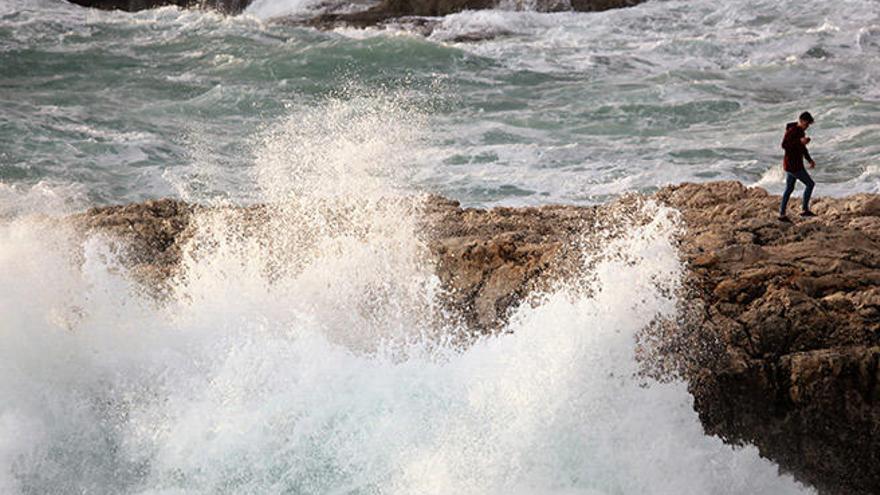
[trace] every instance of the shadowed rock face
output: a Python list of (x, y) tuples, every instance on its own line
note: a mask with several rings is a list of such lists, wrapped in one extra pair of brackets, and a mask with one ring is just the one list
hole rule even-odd
[(570, 6), (572, 11), (587, 12), (596, 12), (634, 6), (644, 2), (647, 0), (569, 0)]
[[(493, 332), (501, 326), (509, 310), (534, 290), (560, 278), (562, 270), (578, 257), (567, 249), (580, 236), (586, 224), (594, 218), (597, 209), (566, 206), (549, 206), (530, 208), (461, 209), (458, 202), (432, 195), (421, 209), (424, 235), (438, 276), (445, 290), (445, 303), (465, 325), (479, 333)], [(161, 285), (177, 271), (183, 245), (193, 236), (191, 219), (194, 213), (211, 210), (172, 199), (163, 199), (128, 205), (94, 208), (75, 217), (76, 223), (86, 230), (110, 235), (123, 241), (123, 259), (134, 276), (149, 286)], [(247, 225), (265, 221), (266, 209), (260, 205), (236, 211)]]
[[(329, 29), (341, 26), (366, 27), (379, 25), (400, 18), (417, 18), (407, 20), (424, 34), (430, 34), (435, 23), (423, 17), (443, 16), (466, 10), (479, 10), (495, 8), (501, 0), (381, 0), (368, 8), (355, 12), (329, 12), (309, 17), (286, 18), (285, 23), (297, 25), (307, 25), (323, 29)], [(72, 3), (87, 7), (111, 10), (137, 11), (171, 5), (183, 8), (201, 8), (214, 9), (227, 14), (239, 14), (254, 0), (67, 0)], [(540, 11), (549, 12), (570, 10), (588, 12), (601, 11), (638, 5), (646, 0), (538, 0), (533, 7)], [(327, 7), (332, 7), (333, 2), (328, 2)]]
[(244, 10), (253, 0), (67, 0), (72, 3), (87, 7), (109, 10), (121, 10), (131, 12), (172, 5), (184, 8), (205, 8), (217, 10), (224, 13), (231, 14), (237, 14)]
[[(733, 443), (752, 443), (787, 471), (829, 495), (880, 493), (880, 337), (880, 196), (863, 194), (839, 199), (817, 198), (813, 205), (819, 217), (782, 224), (775, 219), (779, 197), (732, 182), (669, 186), (652, 197), (680, 211), (685, 228), (680, 240), (680, 252), (688, 267), (687, 294), (681, 298), (682, 318), (676, 325), (658, 325), (653, 352), (687, 382), (705, 430)], [(527, 300), (530, 293), (570, 274), (569, 264), (577, 262), (584, 236), (599, 217), (621, 214), (621, 207), (548, 206), (536, 208), (463, 209), (455, 202), (432, 196), (423, 209), (424, 233), (446, 295), (446, 305), (454, 309), (471, 328), (488, 333), (499, 328), (510, 308)], [(182, 243), (190, 236), (190, 219), (196, 207), (168, 199), (132, 205), (94, 209), (76, 217), (82, 226), (117, 236), (129, 243), (132, 268), (145, 280), (158, 283), (176, 269)], [(251, 214), (260, 215), (260, 207), (254, 207)]]
[[(341, 26), (365, 27), (381, 25), (390, 21), (402, 19), (419, 26), (421, 33), (429, 36), (436, 22), (423, 17), (443, 16), (467, 10), (479, 10), (495, 8), (500, 4), (500, 0), (382, 0), (380, 3), (364, 11), (356, 12), (323, 14), (307, 20), (288, 20), (294, 24), (304, 24), (324, 29), (329, 29)], [(577, 11), (582, 12), (595, 12), (634, 6), (647, 0), (540, 0), (531, 3), (531, 7), (541, 12)], [(473, 33), (465, 39), (452, 41), (469, 41), (483, 39), (479, 33)]]
[(75, 224), (91, 232), (105, 234), (123, 241), (126, 252), (124, 258), (128, 268), (135, 277), (150, 284), (161, 283), (176, 270), (181, 258), (181, 247), (190, 237), (190, 221), (195, 207), (182, 201), (171, 199), (161, 199), (126, 205), (98, 208), (93, 208), (82, 214), (74, 217)]
[[(662, 189), (656, 197), (681, 210), (688, 232), (682, 239), (682, 252), (690, 267), (691, 285), (697, 305), (693, 322), (680, 328), (679, 354), (685, 357), (683, 373), (695, 398), (695, 406), (707, 431), (733, 442), (754, 442), (767, 457), (827, 494), (880, 494), (880, 368), (880, 196), (863, 194), (840, 199), (818, 198), (812, 205), (819, 217), (808, 219), (794, 217), (794, 224), (779, 223), (774, 216), (780, 198), (733, 182), (700, 185), (688, 184)], [(688, 348), (706, 351), (688, 354)]]

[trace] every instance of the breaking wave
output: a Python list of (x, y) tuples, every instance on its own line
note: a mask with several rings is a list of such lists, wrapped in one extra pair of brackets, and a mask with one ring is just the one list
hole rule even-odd
[(0, 445), (0, 490), (4, 493), (93, 493), (174, 494), (193, 493), (520, 494), (679, 494), (800, 493), (806, 491), (750, 447), (735, 449), (704, 435), (683, 383), (647, 383), (635, 377), (634, 335), (656, 318), (673, 315), (682, 267), (672, 239), (677, 227), (675, 213), (648, 203), (651, 222), (631, 227), (570, 281), (513, 313), (504, 331), (460, 347), (442, 337), (460, 331), (438, 315), (438, 284), (419, 226), (420, 195), (405, 188), (408, 160), (424, 132), (424, 120), (404, 99), (385, 95), (336, 99), (284, 118), (257, 139), (252, 179), (260, 200), (269, 205), (265, 219), (247, 228), (234, 213), (204, 213), (195, 220), (198, 231), (186, 247), (183, 263), (161, 302), (147, 295), (116, 255), (112, 240), (96, 235), (85, 237), (52, 216), (18, 213), (0, 223)]

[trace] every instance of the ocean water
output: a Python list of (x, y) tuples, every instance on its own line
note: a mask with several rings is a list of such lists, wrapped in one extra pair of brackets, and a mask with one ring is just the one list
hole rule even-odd
[[(684, 383), (653, 383), (635, 376), (634, 336), (655, 318), (673, 316), (682, 269), (672, 238), (679, 227), (675, 212), (647, 203), (651, 223), (633, 226), (569, 280), (513, 314), (504, 332), (458, 348), (449, 336), (465, 331), (438, 316), (439, 287), (419, 225), (418, 208), (425, 192), (438, 192), (469, 205), (596, 204), (630, 191), (649, 192), (666, 183), (728, 179), (780, 189), (779, 142), (784, 124), (806, 108), (813, 112), (817, 195), (878, 191), (880, 11), (875, 1), (654, 1), (632, 9), (593, 14), (482, 11), (448, 16), (427, 39), (404, 29), (318, 31), (277, 24), (271, 17), (300, 14), (320, 4), (306, 1), (259, 0), (238, 18), (167, 8), (133, 14), (87, 10), (55, 0), (0, 0), (0, 493), (21, 494), (655, 494), (811, 493), (750, 447), (733, 448), (704, 435)], [(117, 258), (112, 239), (78, 234), (58, 218), (84, 207), (166, 196), (223, 204), (267, 203), (273, 206), (259, 238), (244, 236), (234, 218), (204, 214), (195, 219), (199, 229), (161, 303), (149, 297)], [(495, 36), (472, 44), (452, 41), (471, 32)]]
[[(206, 213), (197, 217), (198, 233), (186, 247), (181, 273), (172, 279), (161, 304), (144, 293), (114, 254), (113, 241), (99, 236), (82, 238), (52, 215), (17, 214), (0, 225), (0, 355), (0, 492), (14, 494), (242, 494), (672, 494), (811, 493), (749, 447), (733, 448), (703, 434), (684, 382), (656, 383), (639, 377), (634, 352), (635, 335), (653, 320), (674, 315), (682, 268), (672, 237), (679, 227), (676, 212), (649, 202), (644, 207), (650, 223), (635, 224), (585, 261), (582, 270), (531, 305), (516, 309), (503, 332), (460, 347), (452, 337), (466, 330), (437, 315), (440, 288), (417, 225), (420, 199), (401, 186), (409, 178), (396, 175), (403, 153), (427, 123), (393, 100), (377, 97), (323, 104), (278, 123), (265, 132), (255, 162), (254, 195), (273, 207), (257, 236), (242, 236), (234, 216)], [(18, 198), (23, 205), (38, 203), (44, 192), (33, 190)], [(361, 145), (336, 138), (341, 133)]]
[[(785, 124), (807, 109), (818, 118), (812, 131), (818, 194), (838, 195), (858, 191), (878, 191), (880, 13), (875, 0), (819, 1), (653, 1), (635, 8), (591, 14), (496, 11), (467, 12), (447, 17), (428, 39), (398, 29), (317, 31), (272, 23), (273, 16), (302, 14), (319, 1), (259, 0), (243, 16), (231, 17), (167, 8), (133, 14), (82, 9), (58, 0), (3, 0), (0, 4), (0, 183), (7, 187), (75, 188), (85, 204), (110, 203), (181, 194), (181, 183), (191, 193), (247, 198), (258, 136), (275, 121), (320, 104), (328, 97), (396, 90), (429, 120), (421, 137), (407, 151), (411, 186), (452, 196), (469, 205), (569, 203), (597, 204), (628, 190), (649, 191), (668, 183), (729, 179), (780, 190), (781, 135)], [(447, 41), (471, 32), (496, 35), (493, 39), (468, 44)], [(216, 171), (212, 181), (201, 180), (206, 166)]]

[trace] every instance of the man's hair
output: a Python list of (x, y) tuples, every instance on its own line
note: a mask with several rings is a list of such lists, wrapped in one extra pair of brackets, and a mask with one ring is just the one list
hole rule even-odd
[(814, 123), (814, 119), (812, 115), (808, 112), (804, 111), (801, 115), (800, 113), (799, 119), (803, 121), (811, 124)]

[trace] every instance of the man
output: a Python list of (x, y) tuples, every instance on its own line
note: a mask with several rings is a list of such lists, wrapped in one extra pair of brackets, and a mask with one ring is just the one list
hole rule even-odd
[(816, 164), (805, 147), (811, 140), (805, 135), (805, 131), (813, 124), (814, 120), (810, 112), (803, 112), (799, 117), (798, 122), (787, 123), (786, 130), (781, 146), (785, 151), (783, 166), (786, 175), (786, 185), (779, 210), (779, 221), (790, 222), (786, 214), (787, 205), (791, 194), (795, 187), (796, 181), (800, 180), (805, 186), (802, 202), (802, 209), (801, 216), (806, 217), (816, 216), (809, 208), (810, 198), (815, 184), (804, 167), (804, 158), (810, 163), (810, 168), (814, 168)]

